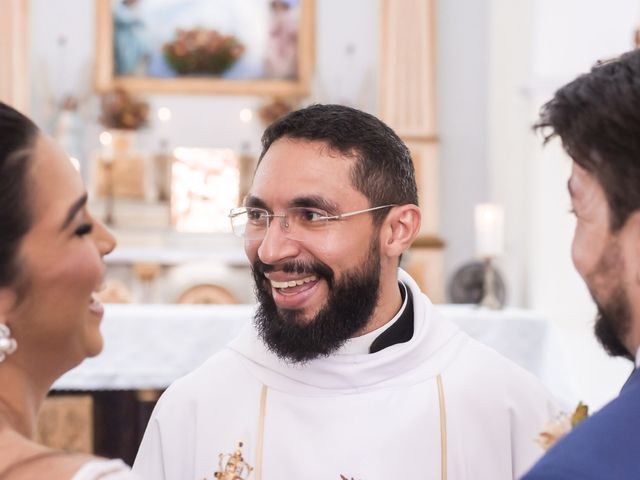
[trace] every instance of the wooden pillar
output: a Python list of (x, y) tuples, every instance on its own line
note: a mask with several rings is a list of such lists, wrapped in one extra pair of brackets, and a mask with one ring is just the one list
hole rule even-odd
[(405, 267), (434, 302), (444, 302), (443, 254), (444, 244), (439, 235), (438, 140), (436, 127), (435, 42), (435, 0), (381, 0), (381, 34), (379, 80), (379, 115), (403, 139), (410, 149), (416, 170), (422, 221), (420, 234), (407, 256)]
[(0, 100), (25, 113), (29, 111), (29, 91), (31, 84), (29, 80), (29, 5), (28, 0), (2, 0), (0, 10)]

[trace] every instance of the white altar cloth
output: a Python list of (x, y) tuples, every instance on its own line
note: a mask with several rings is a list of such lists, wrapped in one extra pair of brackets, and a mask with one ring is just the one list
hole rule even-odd
[[(126, 390), (164, 389), (176, 379), (193, 370), (235, 337), (245, 323), (252, 318), (253, 305), (206, 305), (141, 304), (123, 305), (106, 305), (102, 328), (106, 347), (98, 357), (89, 359), (60, 378), (53, 387), (58, 390)], [(540, 314), (532, 311), (511, 308), (495, 311), (467, 305), (437, 305), (438, 309), (452, 320), (471, 336), (500, 352), (540, 378), (550, 391), (565, 403), (573, 403), (574, 397), (567, 382), (563, 352), (555, 328)]]

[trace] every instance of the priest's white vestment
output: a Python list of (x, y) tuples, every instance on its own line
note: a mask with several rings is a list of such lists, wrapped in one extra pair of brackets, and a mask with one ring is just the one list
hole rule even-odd
[(174, 383), (161, 397), (152, 415), (134, 465), (134, 472), (147, 480), (214, 480), (214, 472), (221, 471), (220, 455), (232, 454), (241, 441), (243, 458), (253, 469), (249, 478), (257, 480), (394, 480), (407, 479), (506, 480), (520, 477), (543, 452), (534, 440), (546, 422), (556, 414), (555, 404), (541, 383), (526, 371), (470, 337), (441, 315), (410, 277), (400, 269), (399, 278), (411, 291), (414, 302), (414, 335), (408, 342), (396, 344), (375, 353), (358, 355), (335, 355), (299, 365), (287, 364), (268, 351), (252, 326), (247, 326), (237, 339), (193, 372)]

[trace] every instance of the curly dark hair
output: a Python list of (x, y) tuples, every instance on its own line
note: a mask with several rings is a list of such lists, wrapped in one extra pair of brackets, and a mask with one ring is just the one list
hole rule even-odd
[(33, 150), (38, 133), (38, 129), (32, 121), (12, 107), (0, 102), (0, 287), (14, 284), (18, 277), (17, 253), (21, 240), (29, 230), (33, 221), (29, 200), (29, 175)]
[[(408, 148), (391, 128), (372, 115), (347, 106), (316, 104), (290, 113), (270, 125), (265, 131), (262, 137), (262, 151), (258, 164), (275, 141), (281, 138), (299, 139), (325, 142), (328, 147), (356, 160), (351, 171), (351, 179), (354, 187), (368, 198), (370, 206), (393, 204), (418, 204), (418, 197), (414, 167)], [(386, 216), (389, 210), (372, 211), (374, 220), (378, 225)]]
[(582, 75), (558, 90), (552, 99), (542, 107), (539, 122), (533, 127), (543, 132), (546, 142), (556, 136), (560, 137), (565, 150), (576, 163), (596, 177), (604, 190), (611, 214), (610, 228), (615, 232), (623, 226), (631, 214), (640, 208), (640, 50), (634, 50), (614, 59), (597, 63), (590, 72)]

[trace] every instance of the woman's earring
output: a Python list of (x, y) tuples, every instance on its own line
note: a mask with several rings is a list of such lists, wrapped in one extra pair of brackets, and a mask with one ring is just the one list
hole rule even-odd
[(17, 343), (15, 339), (11, 337), (11, 333), (9, 328), (7, 325), (0, 323), (0, 362), (4, 361), (7, 356), (15, 352), (17, 348)]

